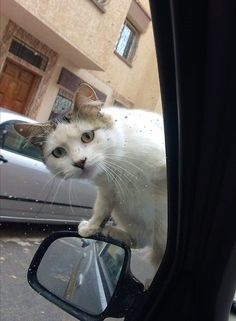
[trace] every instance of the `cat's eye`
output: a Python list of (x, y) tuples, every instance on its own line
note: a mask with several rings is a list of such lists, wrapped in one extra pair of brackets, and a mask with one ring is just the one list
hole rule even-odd
[(81, 137), (81, 141), (84, 143), (88, 143), (92, 141), (94, 138), (95, 134), (93, 130), (85, 132), (84, 132)]
[(55, 148), (52, 152), (52, 155), (57, 158), (59, 158), (65, 156), (66, 152), (66, 151), (65, 149), (61, 147), (59, 147)]

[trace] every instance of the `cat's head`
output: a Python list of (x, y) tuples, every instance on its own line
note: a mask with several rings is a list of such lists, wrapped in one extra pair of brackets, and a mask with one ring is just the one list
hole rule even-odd
[(105, 114), (101, 110), (101, 103), (97, 101), (93, 92), (88, 92), (88, 87), (85, 86), (77, 92), (74, 107), (72, 111), (64, 117), (64, 120), (43, 123), (29, 124), (16, 124), (15, 129), (23, 136), (27, 138), (29, 142), (41, 147), (42, 150), (43, 160), (49, 169), (55, 174), (64, 178), (71, 177), (93, 179), (103, 172), (106, 149), (116, 140), (112, 131), (113, 122), (110, 116)]

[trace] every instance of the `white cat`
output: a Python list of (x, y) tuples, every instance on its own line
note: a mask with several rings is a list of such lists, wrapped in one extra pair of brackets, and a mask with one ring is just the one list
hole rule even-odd
[[(31, 142), (42, 146), (44, 162), (52, 172), (65, 178), (72, 177), (92, 181), (97, 187), (97, 197), (94, 208), (94, 213), (89, 221), (82, 221), (79, 227), (79, 235), (88, 236), (100, 231), (104, 234), (120, 239), (128, 243), (131, 247), (138, 248), (150, 246), (151, 250), (151, 260), (155, 266), (159, 264), (165, 249), (167, 229), (167, 204), (165, 155), (163, 122), (161, 116), (155, 113), (139, 110), (114, 107), (99, 108), (98, 103), (82, 99), (78, 93), (73, 112), (63, 122), (28, 125), (15, 125), (16, 129), (23, 135), (28, 137)], [(115, 220), (116, 226), (104, 226), (104, 222), (111, 216)]]

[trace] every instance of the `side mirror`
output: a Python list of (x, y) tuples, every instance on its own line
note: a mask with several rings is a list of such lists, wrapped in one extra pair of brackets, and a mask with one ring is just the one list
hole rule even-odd
[(103, 320), (108, 317), (123, 317), (134, 301), (139, 296), (143, 294), (144, 286), (134, 277), (130, 271), (130, 250), (124, 243), (99, 235), (88, 238), (81, 238), (78, 233), (65, 231), (66, 232), (57, 232), (52, 234), (42, 242), (31, 263), (28, 272), (28, 281), (32, 288), (47, 299), (75, 317), (82, 321), (98, 321)]

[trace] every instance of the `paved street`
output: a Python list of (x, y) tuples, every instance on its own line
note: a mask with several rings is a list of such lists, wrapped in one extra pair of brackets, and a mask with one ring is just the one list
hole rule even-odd
[[(48, 226), (42, 225), (10, 224), (1, 224), (0, 253), (0, 281), (1, 285), (0, 298), (0, 321), (71, 321), (77, 320), (57, 307), (52, 304), (32, 290), (28, 284), (26, 277), (28, 267), (33, 256), (43, 238), (54, 231), (65, 229), (64, 226)], [(77, 228), (69, 225), (66, 229), (73, 230)], [(117, 320), (109, 317), (108, 321)], [(138, 273), (138, 274), (142, 274), (140, 267)]]
[(2, 228), (0, 244), (0, 272), (1, 291), (0, 295), (1, 313), (1, 321), (47, 321), (51, 320), (64, 321), (72, 321), (77, 320), (50, 303), (31, 289), (27, 282), (26, 277), (28, 267), (33, 255), (41, 241), (50, 231), (58, 229), (57, 227), (48, 228), (44, 226), (32, 226), (12, 224), (8, 226), (4, 224)]
[[(57, 226), (10, 224), (2, 224), (1, 227), (0, 250), (0, 281), (1, 285), (0, 298), (0, 309), (1, 321), (73, 321), (77, 320), (49, 302), (31, 289), (27, 282), (26, 277), (27, 270), (32, 257), (41, 241), (46, 236), (53, 231), (59, 230), (63, 227)], [(143, 275), (143, 269), (139, 267), (137, 273), (138, 277)], [(236, 321), (236, 317), (231, 316), (229, 321)], [(70, 227), (66, 227), (70, 230), (76, 229), (74, 227)], [(145, 266), (146, 274), (149, 267)], [(115, 320), (119, 320), (110, 318), (107, 321)], [(152, 273), (151, 268), (148, 273)]]

